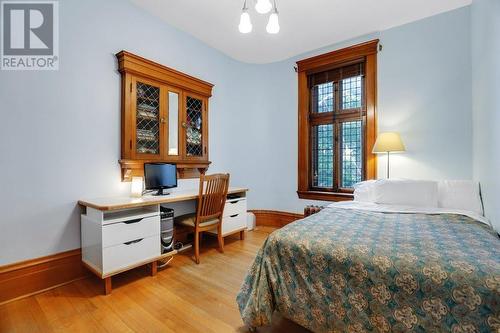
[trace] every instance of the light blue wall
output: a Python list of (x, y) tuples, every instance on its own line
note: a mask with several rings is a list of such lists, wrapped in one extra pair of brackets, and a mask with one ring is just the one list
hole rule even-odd
[[(391, 177), (431, 179), (472, 179), (471, 72), (470, 45), (470, 7), (460, 9), (385, 31), (381, 35), (383, 50), (380, 54), (378, 65), (379, 72), (378, 89), (378, 123), (379, 131), (400, 131), (408, 152), (391, 156)], [(386, 157), (382, 155), (379, 159), (379, 176), (385, 177), (386, 165)]]
[(80, 231), (78, 199), (124, 194), (129, 190), (129, 183), (121, 183), (118, 161), (120, 157), (120, 79), (114, 54), (124, 49), (216, 84), (210, 107), (210, 159), (214, 162), (212, 170), (226, 170), (231, 172), (234, 185), (243, 184), (252, 187), (252, 181), (246, 178), (246, 172), (236, 160), (248, 158), (245, 150), (253, 144), (247, 140), (248, 119), (251, 115), (255, 83), (248, 65), (235, 61), (195, 39), (173, 28), (127, 1), (117, 0), (66, 0), (60, 2), (60, 70), (51, 72), (16, 72), (0, 71), (0, 168), (1, 172), (0, 189), (0, 265), (29, 258), (42, 256), (80, 247)]
[[(297, 82), (293, 66), (296, 60), (373, 38), (380, 38), (385, 49), (379, 56), (379, 120), (381, 127), (401, 131), (410, 152), (394, 161), (393, 175), (417, 178), (471, 178), (471, 120), (467, 113), (470, 108), (469, 8), (461, 9), (407, 25), (338, 44), (285, 61), (266, 65), (251, 65), (238, 62), (164, 23), (126, 1), (116, 0), (60, 0), (60, 70), (56, 72), (0, 72), (0, 95), (2, 120), (0, 124), (0, 168), (2, 176), (0, 183), (0, 265), (77, 248), (80, 244), (79, 209), (75, 202), (81, 198), (128, 194), (129, 184), (120, 182), (120, 86), (114, 54), (124, 49), (216, 84), (210, 104), (210, 172), (226, 171), (231, 173), (232, 184), (249, 186), (249, 207), (300, 212), (308, 201), (299, 200), (296, 195), (297, 183)], [(399, 120), (396, 124), (389, 123), (394, 116)], [(438, 123), (428, 122), (436, 116)]]
[[(412, 23), (337, 44), (281, 62), (262, 66), (261, 80), (268, 83), (263, 93), (266, 103), (254, 110), (256, 121), (255, 128), (261, 144), (258, 160), (266, 161), (264, 166), (260, 166), (260, 173), (266, 177), (267, 188), (252, 203), (255, 207), (300, 212), (309, 201), (301, 200), (296, 196), (297, 183), (297, 77), (292, 68), (297, 60), (373, 39), (379, 38), (384, 49), (378, 55), (378, 125), (381, 130), (400, 132), (408, 151), (404, 154), (391, 155), (391, 173), (393, 177), (424, 179), (472, 179), (472, 142), (470, 35), (470, 7), (465, 7)], [(385, 177), (386, 160), (383, 155), (379, 160), (379, 176)]]
[(472, 37), (472, 72), (473, 124), (474, 178), (481, 183), (486, 216), (490, 219), (496, 230), (500, 232), (500, 156), (499, 152), (500, 134), (500, 10), (500, 0), (474, 0), (471, 7)]

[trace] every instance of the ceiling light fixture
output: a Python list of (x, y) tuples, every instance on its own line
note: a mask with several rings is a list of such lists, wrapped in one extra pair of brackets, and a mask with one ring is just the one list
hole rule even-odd
[[(272, 9), (272, 11), (269, 17), (268, 23), (266, 27), (266, 31), (270, 34), (277, 34), (280, 30), (276, 0), (273, 0), (272, 5), (270, 0), (257, 0), (255, 7), (256, 11), (261, 14), (265, 14), (270, 12)], [(240, 22), (238, 28), (241, 33), (246, 34), (252, 32), (252, 25), (250, 16), (248, 10), (247, 1), (245, 0), (243, 5), (242, 12), (240, 18)]]
[(266, 14), (270, 12), (273, 6), (272, 5), (270, 1), (271, 0), (257, 0), (257, 2), (255, 6), (255, 10), (260, 14)]
[(266, 27), (266, 31), (270, 34), (276, 34), (278, 33), (280, 29), (278, 15), (278, 11), (276, 6), (276, 2), (274, 0), (273, 9), (273, 10), (269, 18), (269, 19), (268, 23)]
[(252, 31), (252, 26), (250, 18), (250, 16), (248, 13), (248, 8), (245, 0), (244, 3), (241, 16), (240, 15), (239, 31), (244, 34), (249, 33)]

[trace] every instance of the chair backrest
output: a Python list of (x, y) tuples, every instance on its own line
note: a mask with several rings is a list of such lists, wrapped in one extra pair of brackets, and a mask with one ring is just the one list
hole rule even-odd
[(230, 174), (219, 174), (207, 175), (201, 174), (200, 179), (199, 193), (196, 222), (198, 224), (204, 221), (216, 218), (222, 220), (223, 212), (228, 190)]

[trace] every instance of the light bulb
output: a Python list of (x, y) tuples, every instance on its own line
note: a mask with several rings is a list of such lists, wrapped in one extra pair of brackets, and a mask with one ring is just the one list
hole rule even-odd
[(268, 23), (266, 27), (266, 31), (270, 34), (277, 34), (280, 30), (280, 29), (277, 10), (270, 15)]
[(239, 28), (240, 33), (245, 33), (243, 34), (250, 33), (252, 30), (252, 25), (251, 23), (250, 16), (246, 10), (244, 10), (241, 15), (240, 19)]
[(258, 0), (255, 6), (255, 10), (260, 14), (265, 14), (271, 11), (272, 7), (270, 0)]

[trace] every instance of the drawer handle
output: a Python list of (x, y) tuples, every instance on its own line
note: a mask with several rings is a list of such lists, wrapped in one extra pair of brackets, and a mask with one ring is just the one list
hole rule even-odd
[(137, 223), (143, 220), (143, 218), (139, 218), (137, 219), (126, 221), (125, 221), (122, 223), (128, 224), (132, 224)]
[(231, 218), (237, 217), (239, 214), (233, 214), (235, 215), (230, 215)]
[(229, 201), (230, 204), (234, 204), (239, 202), (239, 200), (235, 200), (233, 201)]
[(136, 240), (135, 240), (123, 243), (123, 244), (128, 245), (134, 244), (139, 242), (143, 240), (145, 238), (141, 238)]

